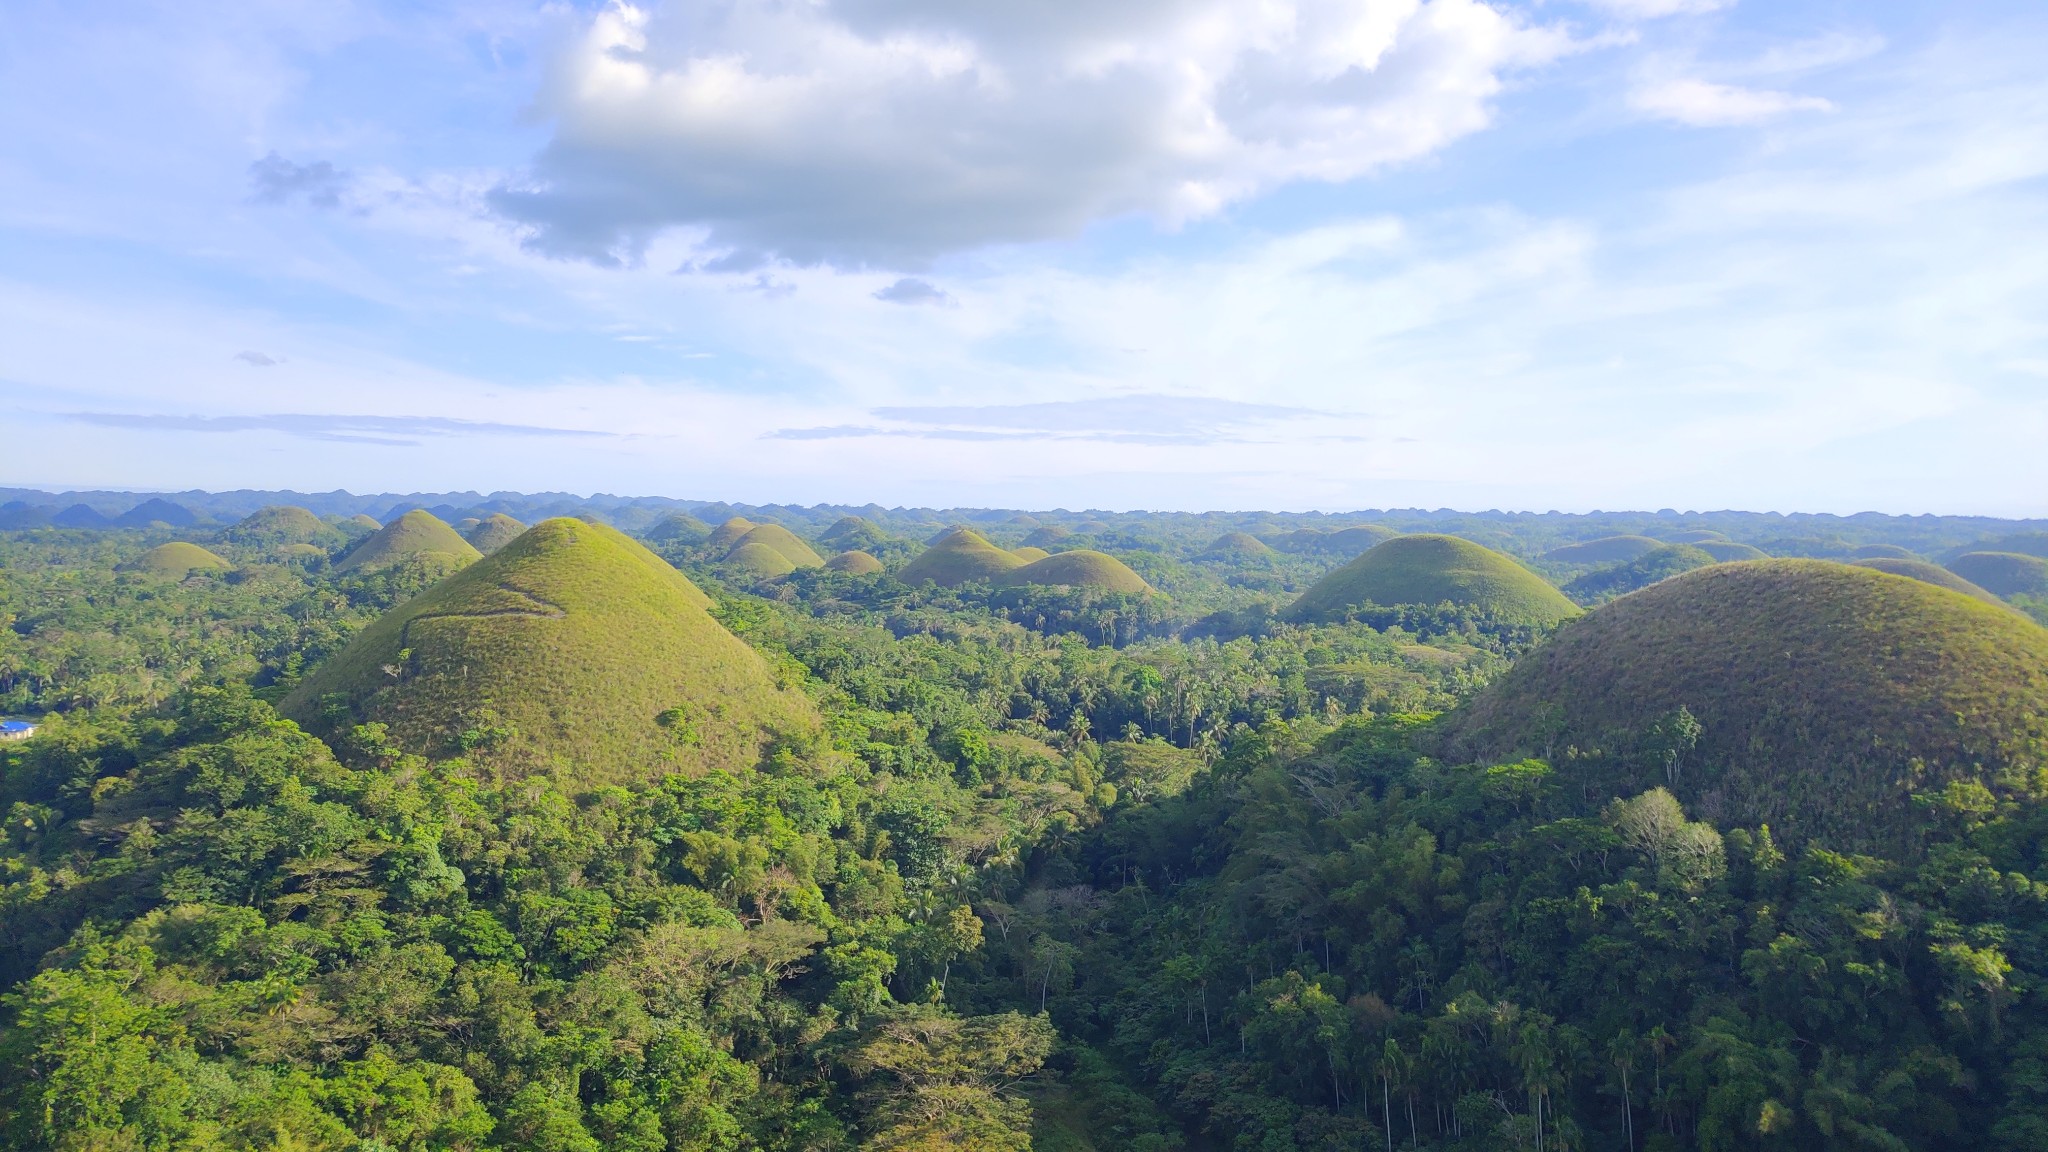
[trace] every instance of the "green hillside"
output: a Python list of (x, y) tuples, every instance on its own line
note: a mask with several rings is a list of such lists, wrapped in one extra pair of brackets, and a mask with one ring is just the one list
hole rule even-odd
[(1558, 590), (1502, 554), (1456, 537), (1428, 534), (1397, 537), (1378, 545), (1311, 586), (1287, 611), (1289, 619), (1312, 622), (1340, 619), (1348, 612), (1369, 605), (1384, 607), (1407, 605), (1433, 606), (1445, 603), (1470, 609), (1503, 623), (1549, 625), (1578, 614), (1579, 609)]
[(1950, 570), (1921, 559), (1872, 558), (1854, 561), (1852, 565), (1920, 581), (1961, 593), (1989, 603), (2002, 603), (1999, 597)]
[(2028, 555), (2040, 558), (2048, 558), (2048, 532), (2029, 531), (2011, 534), (1997, 538), (1979, 541), (1966, 547), (1954, 550), (1956, 555), (1974, 552), (2001, 552)]
[(382, 525), (375, 519), (367, 515), (359, 513), (335, 520), (333, 526), (350, 541), (360, 540), (377, 531)]
[(1378, 525), (1354, 525), (1325, 534), (1315, 550), (1325, 554), (1349, 557), (1356, 556), (1385, 541), (1400, 535), (1395, 530)]
[(754, 522), (743, 517), (736, 516), (727, 520), (711, 531), (704, 544), (713, 551), (730, 549), (743, 537), (757, 526)]
[(884, 567), (880, 560), (869, 553), (861, 550), (852, 550), (839, 553), (828, 559), (824, 565), (827, 569), (852, 575), (869, 575), (882, 572)]
[(1025, 545), (1009, 550), (1011, 553), (1028, 564), (1048, 557), (1050, 554), (1046, 549), (1034, 546)]
[[(1924, 823), (1907, 798), (1959, 779), (1981, 780), (1997, 789), (2028, 780), (2048, 734), (2048, 632), (2010, 612), (1923, 582), (1827, 561), (1775, 560), (1704, 568), (1614, 601), (1562, 630), (1445, 722), (1445, 753), (1485, 761), (1545, 753), (1583, 781), (1587, 796), (1632, 795), (1654, 785), (1671, 787), (1689, 809), (1725, 828), (1767, 822), (1784, 838), (1817, 836), (1842, 849), (1899, 844)], [(1701, 725), (1697, 746), (1669, 761), (1664, 752), (1684, 745), (1670, 719), (1682, 706)]]
[(1074, 533), (1065, 527), (1057, 525), (1047, 525), (1036, 529), (1026, 536), (1022, 543), (1026, 546), (1050, 549), (1057, 546)]
[(1564, 586), (1564, 593), (1579, 604), (1591, 604), (1632, 592), (1677, 575), (1717, 563), (1713, 556), (1694, 545), (1660, 545), (1634, 559), (1581, 575)]
[(763, 660), (709, 616), (704, 593), (643, 547), (609, 527), (563, 518), (544, 521), (492, 556), (456, 574), (371, 625), (285, 699), (281, 710), (321, 735), (355, 721), (384, 723), (403, 747), (440, 757), (462, 753), (499, 776), (554, 772), (580, 788), (750, 765), (775, 733), (809, 730), (816, 716), (802, 695), (777, 688)]
[(1724, 541), (1728, 538), (1725, 534), (1717, 530), (1696, 529), (1680, 531), (1664, 534), (1664, 541), (1672, 543), (1680, 543), (1697, 544)]
[(1201, 554), (1201, 558), (1228, 561), (1238, 561), (1269, 558), (1277, 554), (1274, 549), (1251, 534), (1239, 531), (1234, 531), (1217, 538), (1208, 545)]
[(464, 566), (481, 558), (481, 553), (461, 537), (448, 525), (424, 510), (415, 509), (384, 526), (352, 550), (336, 567), (339, 571), (372, 570), (384, 568), (417, 557), (453, 568)]
[(957, 528), (944, 533), (934, 544), (899, 571), (897, 576), (903, 583), (913, 585), (929, 582), (945, 587), (953, 587), (970, 581), (993, 579), (1026, 564), (1020, 558), (994, 545), (971, 529)]
[(1766, 559), (1770, 557), (1767, 553), (1751, 545), (1720, 540), (1700, 540), (1691, 545), (1707, 553), (1719, 562), (1735, 562)]
[(742, 542), (724, 558), (723, 564), (751, 578), (759, 580), (772, 579), (787, 575), (798, 568), (783, 552), (762, 543)]
[(1580, 542), (1555, 548), (1543, 554), (1543, 560), (1564, 564), (1607, 564), (1632, 561), (1663, 545), (1658, 541), (1648, 537), (1632, 535), (1621, 535)]
[(2048, 560), (2037, 556), (2011, 552), (1971, 552), (1956, 558), (1947, 567), (1957, 575), (1999, 596), (2048, 597)]
[(695, 517), (685, 513), (672, 513), (662, 518), (644, 533), (645, 538), (652, 543), (690, 545), (706, 541), (712, 531), (711, 527)]
[(1851, 553), (1852, 558), (1859, 559), (1919, 559), (1914, 552), (1899, 546), (1888, 544), (1869, 544), (1855, 547)]
[(281, 545), (270, 554), (283, 562), (304, 565), (308, 564), (323, 563), (328, 559), (328, 552), (316, 545), (300, 543)]
[(502, 548), (526, 530), (526, 525), (516, 519), (501, 513), (495, 513), (481, 521), (465, 535), (465, 539), (480, 553), (488, 555)]
[(808, 544), (784, 527), (773, 524), (760, 524), (751, 529), (735, 543), (737, 547), (760, 546), (776, 552), (789, 562), (793, 568), (817, 567), (823, 565), (823, 559)]
[(1134, 594), (1152, 591), (1148, 583), (1122, 562), (1106, 554), (1091, 550), (1074, 550), (1048, 556), (998, 576), (996, 582), (1003, 585), (1029, 584), (1051, 586), (1093, 587), (1117, 593)]
[(328, 524), (306, 509), (294, 506), (272, 506), (260, 509), (222, 531), (220, 539), (231, 544), (267, 548), (290, 543), (308, 543), (330, 548), (342, 546), (348, 538), (342, 530)]
[(199, 545), (181, 541), (174, 541), (152, 548), (132, 564), (132, 569), (157, 575), (181, 578), (195, 571), (227, 570), (233, 566), (228, 561)]

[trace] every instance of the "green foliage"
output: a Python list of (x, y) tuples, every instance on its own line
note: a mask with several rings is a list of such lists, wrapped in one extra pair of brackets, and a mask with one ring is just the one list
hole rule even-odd
[[(258, 510), (223, 531), (220, 538), (226, 543), (256, 549), (268, 549), (289, 544), (310, 544), (329, 549), (341, 546), (349, 537), (341, 530), (328, 524), (306, 509), (294, 506), (272, 506)], [(374, 532), (378, 526), (371, 520), (369, 530)]]
[(1564, 586), (1565, 594), (1579, 604), (1595, 604), (1635, 591), (1676, 575), (1715, 563), (1714, 558), (1694, 545), (1659, 545), (1630, 560), (1581, 575)]

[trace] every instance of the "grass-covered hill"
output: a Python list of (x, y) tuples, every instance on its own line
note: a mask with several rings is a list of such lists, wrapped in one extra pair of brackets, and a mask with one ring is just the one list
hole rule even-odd
[(358, 513), (336, 519), (332, 525), (351, 540), (357, 540), (368, 536), (383, 526), (379, 521), (365, 514)]
[(1579, 609), (1553, 586), (1504, 555), (1467, 540), (1444, 535), (1422, 534), (1388, 540), (1324, 577), (1302, 594), (1286, 612), (1290, 619), (1303, 622), (1330, 621), (1367, 606), (1436, 605), (1448, 603), (1509, 624), (1549, 625), (1576, 615)]
[(1250, 533), (1235, 530), (1218, 537), (1202, 551), (1200, 558), (1221, 561), (1242, 561), (1268, 559), (1276, 555), (1276, 550)]
[(283, 701), (282, 711), (324, 736), (355, 722), (381, 721), (404, 748), (441, 755), (462, 753), (501, 776), (555, 772), (578, 788), (751, 764), (774, 734), (808, 731), (817, 721), (805, 697), (779, 687), (761, 658), (712, 618), (703, 592), (645, 548), (611, 528), (564, 518), (540, 523), (502, 550), (454, 575), (372, 624)]
[(514, 518), (502, 513), (494, 513), (480, 521), (465, 534), (465, 539), (479, 552), (485, 555), (493, 553), (508, 544), (526, 529), (526, 525)]
[(453, 528), (428, 511), (415, 509), (386, 524), (351, 551), (335, 566), (342, 571), (372, 571), (389, 567), (416, 558), (453, 569), (479, 560), (481, 553), (455, 532)]
[(1951, 590), (1990, 603), (2001, 603), (1999, 597), (1952, 571), (1924, 560), (1879, 557), (1853, 561), (1852, 565), (1921, 581)]
[(839, 553), (828, 559), (825, 564), (826, 569), (851, 575), (870, 575), (884, 571), (884, 566), (880, 560), (868, 552), (856, 549)]
[[(2048, 632), (2007, 610), (1919, 581), (1828, 561), (1774, 560), (1707, 567), (1621, 598), (1566, 626), (1445, 722), (1445, 754), (1493, 762), (1518, 755), (1548, 755), (1594, 802), (1666, 785), (1694, 811), (1724, 827), (1765, 823), (1795, 840), (1818, 835), (1837, 847), (1898, 846), (1929, 820), (1908, 798), (1962, 779), (2026, 790), (2048, 735)], [(1699, 728), (1689, 740), (1678, 710), (1695, 717)]]
[(955, 528), (944, 533), (925, 551), (896, 574), (903, 583), (913, 585), (929, 582), (942, 587), (952, 587), (976, 580), (992, 580), (1026, 564), (1022, 559), (994, 545), (970, 528)]
[(1022, 545), (1050, 549), (1057, 547), (1068, 537), (1075, 534), (1067, 528), (1057, 525), (1045, 525), (1034, 530), (1023, 539)]
[(1725, 541), (1728, 537), (1720, 530), (1702, 529), (1690, 529), (1666, 533), (1662, 537), (1666, 542), (1696, 544)]
[(1592, 540), (1561, 546), (1544, 553), (1543, 560), (1564, 564), (1611, 564), (1635, 560), (1661, 546), (1660, 542), (1647, 536), (1623, 535)]
[(712, 532), (711, 527), (694, 516), (684, 513), (672, 513), (658, 521), (643, 534), (648, 541), (658, 544), (694, 545), (705, 541)]
[(1757, 560), (1769, 558), (1766, 552), (1752, 545), (1722, 540), (1709, 539), (1693, 542), (1692, 546), (1710, 555), (1718, 562), (1735, 562)]
[(788, 561), (793, 568), (806, 568), (822, 566), (824, 560), (804, 541), (786, 528), (776, 524), (760, 524), (752, 528), (736, 542), (736, 547), (759, 546), (774, 551)]
[(1097, 551), (1081, 549), (1051, 555), (1016, 568), (995, 578), (999, 584), (1010, 585), (1028, 584), (1045, 586), (1090, 587), (1123, 594), (1138, 594), (1151, 591), (1149, 584), (1136, 572), (1114, 557)]
[(1677, 575), (1716, 563), (1715, 558), (1697, 546), (1679, 544), (1657, 546), (1633, 559), (1583, 574), (1565, 585), (1564, 593), (1579, 604), (1592, 604), (1632, 592)]
[(1043, 559), (1051, 555), (1046, 549), (1028, 545), (1023, 545), (1008, 551), (1028, 564)]
[(189, 527), (199, 522), (199, 518), (190, 510), (176, 503), (160, 498), (150, 498), (114, 518), (114, 523), (119, 526), (130, 527), (147, 527), (153, 525), (161, 525), (174, 528)]
[(2016, 552), (1970, 552), (1950, 561), (1948, 568), (1959, 576), (1991, 592), (2004, 596), (2048, 597), (2048, 559)]
[(2004, 552), (2048, 558), (2048, 532), (2029, 531), (2009, 534), (1990, 539), (1982, 540), (1962, 548), (1954, 549), (1952, 555), (1959, 555), (1971, 552)]
[(1918, 559), (1915, 553), (1897, 544), (1864, 544), (1853, 549), (1850, 554), (1853, 559)]
[(713, 550), (724, 550), (732, 548), (743, 537), (757, 526), (754, 522), (744, 517), (735, 516), (726, 520), (713, 529), (705, 540), (705, 546)]
[(327, 548), (338, 547), (346, 542), (347, 536), (342, 530), (325, 522), (308, 509), (294, 506), (272, 506), (260, 509), (222, 531), (221, 539), (227, 543), (255, 548), (272, 548), (282, 544), (299, 543), (312, 544)]
[(797, 570), (797, 566), (782, 552), (766, 544), (754, 542), (742, 542), (729, 552), (723, 562), (724, 566), (748, 578), (762, 580), (779, 578)]
[(157, 575), (182, 578), (194, 571), (209, 571), (226, 570), (233, 566), (228, 561), (199, 545), (175, 540), (152, 548), (133, 563), (132, 569)]

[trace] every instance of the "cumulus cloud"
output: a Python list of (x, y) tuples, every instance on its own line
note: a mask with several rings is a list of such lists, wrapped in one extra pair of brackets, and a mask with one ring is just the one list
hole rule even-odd
[(560, 61), (538, 104), (556, 126), (527, 183), (498, 188), (495, 208), (528, 229), (528, 244), (545, 253), (609, 263), (635, 260), (655, 234), (674, 226), (697, 227), (710, 247), (810, 264), (915, 268), (948, 251), (1072, 235), (1094, 220), (1139, 213), (1169, 223), (1198, 218), (1292, 180), (1342, 181), (1433, 152), (1485, 126), (1504, 74), (1569, 50), (1567, 37), (1477, 0), (1123, 0), (1089, 5), (1030, 0), (836, 0), (776, 5), (674, 0), (657, 12), (620, 2), (593, 18)]
[(349, 177), (325, 160), (300, 165), (285, 159), (274, 151), (250, 165), (253, 198), (262, 203), (281, 204), (300, 196), (307, 204), (321, 208), (337, 208)]
[(1754, 124), (1792, 112), (1833, 111), (1834, 105), (1826, 99), (1783, 92), (1719, 84), (1697, 79), (1669, 79), (1638, 86), (1630, 95), (1630, 104), (1639, 111), (1684, 124), (1703, 127)]
[(1681, 15), (1695, 15), (1732, 7), (1736, 0), (1582, 0), (1591, 6), (1617, 16), (1630, 19), (1650, 19)]
[(906, 277), (872, 293), (875, 299), (893, 303), (911, 305), (948, 303), (950, 296), (925, 280)]

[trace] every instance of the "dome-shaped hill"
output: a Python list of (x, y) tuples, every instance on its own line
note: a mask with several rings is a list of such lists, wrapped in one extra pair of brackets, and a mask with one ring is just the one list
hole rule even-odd
[(749, 578), (763, 580), (779, 578), (795, 571), (798, 567), (781, 552), (762, 543), (743, 542), (733, 549), (722, 561), (724, 565)]
[(1034, 546), (1025, 545), (1008, 551), (1027, 564), (1047, 558), (1050, 554), (1046, 549)]
[(1112, 526), (1103, 521), (1090, 519), (1073, 525), (1074, 534), (1091, 535), (1098, 535), (1112, 531)]
[(1563, 588), (1567, 596), (1580, 604), (1591, 604), (1635, 591), (1668, 578), (1717, 563), (1713, 556), (1694, 545), (1660, 545), (1632, 560), (1593, 571), (1577, 577)]
[(423, 509), (415, 509), (386, 524), (351, 551), (335, 568), (339, 571), (369, 571), (388, 567), (416, 557), (452, 568), (464, 566), (480, 558), (481, 554), (443, 521)]
[(159, 497), (154, 497), (131, 508), (114, 519), (116, 525), (127, 527), (146, 527), (156, 523), (171, 527), (188, 527), (198, 522), (199, 518), (187, 508)]
[(333, 526), (351, 540), (364, 538), (378, 530), (382, 526), (380, 522), (365, 514), (359, 513), (334, 521)]
[(1307, 590), (1287, 612), (1292, 619), (1311, 622), (1335, 619), (1363, 606), (1434, 605), (1447, 603), (1472, 609), (1505, 624), (1550, 625), (1577, 614), (1579, 609), (1554, 587), (1505, 556), (1459, 537), (1426, 534), (1395, 537), (1330, 573)]
[(309, 510), (294, 506), (271, 506), (260, 509), (223, 531), (220, 538), (230, 544), (267, 548), (293, 543), (315, 544), (324, 548), (337, 547), (347, 542), (347, 536), (342, 530), (323, 521)]
[(496, 513), (479, 521), (465, 536), (466, 541), (479, 552), (486, 555), (493, 553), (505, 546), (526, 530), (526, 525), (514, 518), (502, 513)]
[(1964, 554), (1950, 563), (1948, 568), (1959, 576), (1997, 595), (2048, 597), (2048, 559), (2019, 553), (1975, 552)]
[(794, 568), (819, 567), (824, 561), (808, 544), (784, 527), (773, 524), (762, 524), (754, 527), (736, 542), (736, 547), (761, 546), (778, 553)]
[(1673, 543), (1699, 544), (1709, 542), (1726, 541), (1726, 534), (1716, 530), (1694, 529), (1692, 530), (1681, 530), (1664, 534), (1663, 538), (1666, 542)]
[(996, 583), (1010, 586), (1026, 584), (1050, 586), (1093, 587), (1116, 593), (1135, 594), (1151, 592), (1150, 586), (1140, 575), (1112, 556), (1097, 551), (1081, 549), (1051, 555), (998, 576)]
[(1657, 540), (1637, 535), (1618, 535), (1556, 547), (1543, 554), (1543, 560), (1566, 564), (1608, 564), (1632, 561), (1663, 545)]
[(899, 571), (898, 580), (911, 585), (928, 582), (944, 587), (952, 587), (975, 580), (992, 579), (1026, 564), (1020, 558), (995, 546), (971, 529), (959, 528), (944, 533), (934, 544)]
[(1043, 548), (1049, 549), (1059, 544), (1066, 538), (1074, 534), (1069, 529), (1058, 525), (1045, 525), (1034, 530), (1023, 539), (1023, 546)]
[(1323, 534), (1315, 550), (1328, 554), (1350, 557), (1358, 555), (1383, 542), (1401, 534), (1394, 530), (1380, 525), (1354, 525)]
[(851, 575), (869, 575), (881, 572), (885, 569), (881, 561), (866, 551), (854, 550), (837, 554), (826, 561), (825, 567), (830, 570)]
[(695, 517), (685, 513), (673, 513), (662, 518), (643, 533), (645, 539), (656, 544), (670, 544), (691, 545), (705, 541), (712, 531), (711, 527)]
[(1867, 544), (1854, 548), (1850, 556), (1856, 559), (1918, 559), (1915, 553), (1900, 546), (1889, 544)]
[(743, 517), (735, 516), (725, 521), (711, 531), (705, 542), (706, 546), (714, 550), (729, 549), (758, 525)]
[(1011, 516), (1005, 522), (1010, 525), (1030, 529), (1036, 529), (1043, 526), (1043, 522), (1037, 518), (1025, 513), (1020, 513)]
[(1275, 550), (1256, 537), (1242, 531), (1234, 531), (1217, 538), (1199, 555), (1203, 559), (1225, 561), (1240, 561), (1271, 558), (1276, 554)]
[(1854, 561), (1852, 566), (1869, 569), (1920, 581), (1957, 592), (1990, 603), (2003, 604), (1997, 596), (1948, 569), (1917, 559), (1872, 558)]
[(299, 565), (315, 565), (323, 563), (328, 559), (328, 553), (317, 545), (298, 543), (281, 545), (272, 551), (271, 555), (281, 562)]
[[(1442, 754), (1467, 761), (1549, 752), (1572, 782), (1567, 790), (1593, 800), (1665, 785), (1722, 827), (1768, 822), (1781, 837), (1821, 836), (1838, 849), (1909, 842), (1918, 823), (1908, 797), (1961, 777), (1990, 779), (2007, 766), (2031, 768), (2048, 733), (2048, 632), (2011, 612), (1932, 585), (1828, 561), (1770, 560), (1703, 568), (1614, 601), (1562, 629), (1444, 722)], [(1683, 706), (1702, 725), (1697, 744), (1669, 773), (1653, 728)]]
[(564, 518), (539, 523), (505, 548), (435, 586), (368, 627), (283, 701), (281, 710), (318, 734), (355, 722), (384, 722), (401, 746), (427, 755), (456, 756), (467, 742), (471, 759), (501, 777), (555, 771), (577, 787), (589, 787), (747, 765), (773, 735), (811, 729), (816, 716), (801, 693), (779, 689), (761, 658), (708, 615), (709, 599), (674, 569), (617, 530)]
[(467, 538), (471, 532), (482, 524), (482, 518), (471, 516), (454, 521), (450, 526), (459, 534)]
[(1992, 540), (1984, 540), (1952, 551), (1955, 556), (1973, 552), (2000, 552), (2035, 556), (2041, 558), (2048, 558), (2048, 532), (2033, 531), (2012, 534)]
[(195, 571), (221, 571), (232, 567), (228, 561), (199, 545), (181, 541), (175, 541), (160, 545), (147, 551), (131, 565), (131, 570), (146, 572), (154, 575), (181, 578)]
[(1703, 540), (1690, 545), (1710, 555), (1718, 562), (1735, 562), (1766, 559), (1770, 557), (1767, 553), (1751, 545), (1720, 540)]

